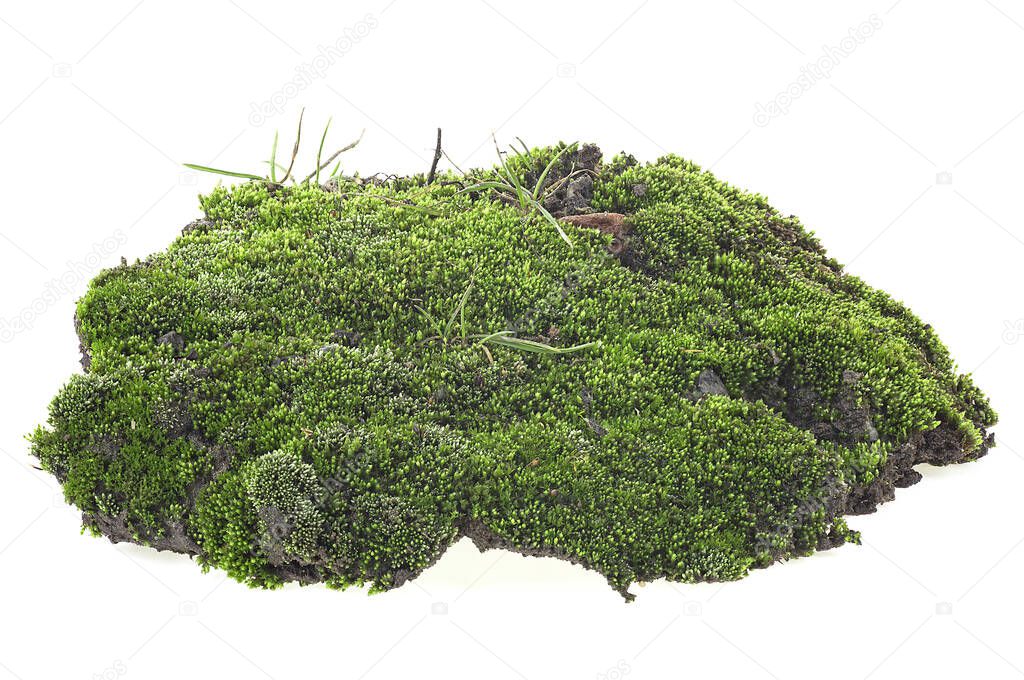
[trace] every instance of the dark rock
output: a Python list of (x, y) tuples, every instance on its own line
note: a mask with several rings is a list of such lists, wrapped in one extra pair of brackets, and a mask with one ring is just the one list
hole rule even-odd
[(185, 345), (185, 339), (180, 334), (175, 331), (170, 331), (157, 338), (157, 344), (162, 345), (171, 345), (176, 354), (180, 354), (184, 349)]
[(695, 387), (692, 393), (692, 397), (697, 400), (709, 395), (726, 396), (730, 396), (721, 378), (713, 371), (709, 369), (704, 369), (698, 376)]
[(593, 194), (593, 178), (588, 174), (583, 174), (568, 180), (565, 187), (565, 195), (562, 202), (562, 209), (569, 214), (574, 214), (589, 207)]
[[(545, 181), (546, 194), (543, 206), (556, 217), (561, 217), (589, 212), (592, 199), (594, 178), (602, 161), (602, 151), (594, 144), (586, 144), (574, 151), (564, 154), (550, 171)], [(539, 178), (531, 174), (526, 178), (529, 185)]]
[(337, 329), (332, 332), (332, 337), (341, 344), (348, 347), (358, 347), (361, 341), (361, 334), (357, 332), (343, 329)]

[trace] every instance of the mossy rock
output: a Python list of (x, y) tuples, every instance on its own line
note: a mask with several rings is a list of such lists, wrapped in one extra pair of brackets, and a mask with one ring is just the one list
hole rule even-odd
[(76, 308), (85, 373), (73, 376), (51, 404), (49, 423), (31, 435), (33, 451), (92, 530), (108, 537), (190, 554), (248, 584), (270, 587), (292, 580), (388, 589), (416, 576), (463, 535), (486, 547), (560, 557), (598, 571), (624, 596), (633, 581), (729, 581), (777, 561), (858, 540), (842, 516), (867, 512), (919, 477), (912, 465), (969, 461), (988, 451), (995, 414), (929, 327), (897, 301), (843, 271), (796, 218), (781, 216), (762, 196), (739, 191), (676, 155), (645, 165), (624, 154), (604, 162), (597, 148), (557, 146), (511, 156), (503, 167), (527, 188), (541, 182), (540, 200), (525, 207), (486, 182), (503, 177), (492, 170), (380, 180), (338, 176), (323, 186), (252, 181), (200, 197), (205, 217), (189, 225), (167, 251), (100, 273)]

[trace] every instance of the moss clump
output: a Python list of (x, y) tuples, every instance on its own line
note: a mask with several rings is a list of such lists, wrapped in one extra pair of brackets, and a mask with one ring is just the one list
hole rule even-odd
[[(77, 321), (89, 368), (69, 381), (51, 404), (49, 423), (30, 436), (36, 457), (62, 482), (67, 500), (82, 510), (86, 526), (110, 537), (185, 552), (250, 584), (270, 587), (289, 580), (393, 588), (432, 564), (458, 536), (531, 554), (560, 556), (599, 571), (622, 594), (635, 580), (732, 580), (775, 561), (856, 540), (842, 515), (869, 511), (915, 479), (914, 464), (968, 461), (986, 452), (995, 415), (928, 326), (892, 298), (844, 272), (795, 218), (781, 216), (759, 195), (741, 192), (675, 155), (644, 165), (624, 155), (603, 163), (596, 148), (558, 146), (510, 157), (502, 167), (524, 186), (544, 185), (535, 211), (486, 187), (496, 170), (383, 181), (348, 178), (286, 187), (255, 181), (200, 197), (204, 215), (164, 252), (101, 273), (78, 304)], [(560, 219), (569, 245), (551, 224)]]

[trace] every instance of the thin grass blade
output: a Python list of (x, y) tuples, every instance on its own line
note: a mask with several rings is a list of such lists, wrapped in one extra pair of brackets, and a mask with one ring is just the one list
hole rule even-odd
[(440, 324), (432, 314), (424, 308), (418, 305), (413, 305), (415, 309), (421, 313), (431, 326), (437, 336), (443, 337)]
[(270, 182), (277, 184), (277, 177), (276, 172), (277, 166), (276, 157), (279, 138), (279, 133), (275, 129), (275, 133), (269, 162), (270, 170)]
[[(359, 138), (335, 152), (322, 163), (318, 166), (318, 170), (322, 170), (332, 163), (342, 153), (350, 150), (358, 145), (365, 133), (365, 128), (360, 134)], [(316, 175), (316, 171), (309, 175), (304, 179), (304, 183), (306, 183)]]
[(474, 284), (473, 280), (471, 279), (461, 297), (460, 301), (452, 313), (445, 328), (444, 337), (448, 338), (457, 319), (461, 317), (463, 320), (463, 328), (464, 326), (464, 309)]
[(505, 183), (497, 181), (482, 181), (460, 190), (456, 193), (465, 193), (473, 191), (480, 191), (486, 189), (493, 189), (501, 191), (507, 191), (513, 188)]
[(291, 175), (297, 155), (300, 144), (304, 114), (304, 107), (300, 112), (296, 137), (293, 147), (291, 159), (285, 176), (281, 180), (282, 183), (288, 180)]
[(544, 183), (550, 171), (561, 156), (570, 150), (575, 148), (575, 144), (567, 146), (554, 155), (542, 172), (537, 181), (532, 196), (535, 201), (539, 201), (541, 193), (543, 190)]
[(332, 119), (329, 117), (320, 141), (316, 159), (315, 181), (319, 186), (320, 182), (321, 158), (326, 138)]
[(562, 239), (568, 244), (570, 248), (574, 248), (574, 245), (556, 218), (542, 205), (538, 201), (534, 204), (539, 213), (540, 212), (544, 219), (554, 226)]
[(194, 170), (215, 174), (254, 180), (264, 181), (267, 178), (248, 173), (243, 173), (220, 169), (195, 164), (183, 163), (184, 166)]
[(557, 347), (534, 341), (514, 337), (511, 332), (507, 330), (484, 336), (479, 340), (479, 344), (490, 343), (508, 347), (518, 350), (551, 355), (571, 353), (594, 347), (598, 347), (602, 344), (600, 340), (569, 347)]

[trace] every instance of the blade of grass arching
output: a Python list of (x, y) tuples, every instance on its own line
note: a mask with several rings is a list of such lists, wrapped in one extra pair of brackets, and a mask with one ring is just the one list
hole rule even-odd
[(424, 214), (435, 216), (441, 215), (442, 211), (438, 208), (417, 205), (388, 197), (367, 192), (353, 192), (341, 195), (345, 196), (352, 196), (363, 197), (382, 201), (398, 207), (405, 208)]
[(601, 345), (600, 341), (595, 341), (570, 347), (558, 348), (541, 343), (508, 336), (503, 336), (493, 339), (489, 342), (500, 345), (523, 351), (552, 355), (558, 355), (572, 353)]
[(600, 340), (564, 348), (555, 347), (542, 343), (515, 337), (511, 335), (512, 331), (507, 330), (484, 336), (479, 340), (480, 344), (489, 342), (495, 344), (523, 351), (546, 354), (565, 354), (580, 351), (588, 348), (601, 346)]
[(444, 337), (441, 331), (441, 326), (432, 314), (424, 308), (418, 305), (413, 305), (416, 310), (418, 310), (431, 326), (437, 336), (442, 338)]
[(514, 332), (510, 330), (504, 330), (489, 334), (474, 334), (467, 336), (468, 338), (477, 339), (479, 344), (485, 343), (495, 338), (510, 335)]
[(300, 144), (303, 120), (304, 116), (304, 107), (300, 112), (296, 137), (293, 147), (291, 159), (285, 176), (281, 179), (281, 183), (285, 183), (291, 175), (297, 155)]
[(442, 155), (461, 175), (465, 176), (466, 173), (454, 162), (446, 152), (442, 148)]
[(332, 119), (329, 117), (320, 141), (316, 159), (315, 181), (319, 186), (320, 182), (320, 171), (321, 157), (327, 135)]
[(277, 183), (276, 176), (277, 163), (276, 162), (276, 157), (279, 138), (279, 133), (275, 129), (274, 141), (273, 139), (272, 149), (269, 161), (270, 171), (270, 181), (275, 184)]
[[(331, 163), (342, 153), (350, 150), (358, 145), (365, 133), (365, 128), (360, 134), (359, 138), (333, 153), (328, 159), (318, 166), (318, 170), (323, 170)], [(305, 178), (304, 183), (307, 182), (315, 176), (316, 171)]]
[(486, 189), (492, 189), (500, 191), (507, 191), (513, 188), (509, 184), (498, 181), (483, 181), (461, 189), (456, 193), (464, 193), (474, 191), (480, 191)]
[(483, 181), (464, 188), (458, 191), (457, 194), (488, 190), (494, 190), (499, 196), (513, 201), (518, 202), (518, 198), (515, 194), (515, 190), (513, 186), (507, 183), (499, 181)]
[(444, 337), (448, 338), (457, 318), (462, 317), (464, 326), (464, 309), (474, 283), (472, 278), (471, 278), (458, 304), (452, 313), (445, 328)]
[[(502, 199), (513, 203), (517, 203), (517, 199), (515, 195), (510, 192), (514, 191), (511, 187), (504, 185), (498, 185), (500, 186), (489, 187), (495, 190), (495, 195)], [(468, 187), (467, 189), (461, 190), (457, 193), (467, 192), (472, 190), (476, 187)]]
[(503, 154), (497, 141), (496, 136), (494, 132), (492, 132), (492, 139), (494, 146), (496, 152), (500, 163), (504, 164)]
[(529, 205), (529, 195), (528, 193), (519, 180), (510, 174), (510, 178), (516, 193), (516, 197), (521, 209), (526, 210)]
[(523, 149), (523, 154), (527, 158), (532, 161), (532, 155), (529, 148), (521, 138), (517, 136), (515, 138), (519, 143)]
[[(525, 210), (527, 206), (524, 201), (525, 197), (525, 191), (518, 179), (508, 166), (507, 155), (502, 153), (498, 145), (496, 138), (492, 132), (492, 137), (500, 164), (496, 167), (495, 172), (503, 183), (507, 185), (506, 189), (511, 189), (514, 193), (514, 198), (519, 205), (521, 210)], [(512, 152), (518, 154), (515, 148), (510, 146)]]
[(184, 166), (194, 170), (215, 174), (254, 180), (264, 181), (267, 178), (248, 173), (243, 173), (225, 170), (195, 164), (183, 163)]
[(383, 197), (379, 197), (383, 200), (397, 206), (398, 207), (412, 210), (425, 215), (435, 216), (439, 216), (443, 214), (440, 209), (428, 206), (420, 206), (400, 201), (391, 200), (389, 201)]
[(338, 161), (331, 173), (329, 179), (332, 179), (336, 177), (339, 171), (341, 166), (341, 162), (339, 161)]
[[(518, 202), (521, 210), (526, 211), (529, 206), (529, 193), (516, 175), (508, 166), (507, 160), (502, 159), (500, 168), (506, 182), (514, 189), (516, 201)], [(510, 148), (515, 152), (514, 147)]]
[(575, 144), (565, 147), (554, 155), (542, 172), (538, 179), (533, 191), (532, 196), (535, 201), (539, 201), (544, 185), (547, 176), (554, 165), (564, 153), (575, 147)]
[(465, 311), (464, 306), (460, 312), (460, 336), (464, 344), (467, 336), (467, 329), (465, 315)]
[[(286, 168), (280, 164), (276, 164), (276, 169), (282, 171), (286, 170)], [(264, 164), (268, 164), (268, 166), (270, 162), (266, 160), (262, 162)], [(272, 183), (276, 183), (272, 176), (271, 181)]]
[(527, 208), (526, 197), (527, 195), (520, 181), (510, 169), (504, 159), (499, 159), (502, 161), (496, 171), (501, 179), (506, 185), (506, 190), (512, 190), (515, 200), (523, 211)]
[(561, 226), (558, 220), (552, 216), (550, 212), (542, 205), (538, 202), (534, 202), (534, 206), (549, 223), (554, 226), (561, 238), (568, 244), (570, 248), (574, 248), (573, 244), (566, 233)]

